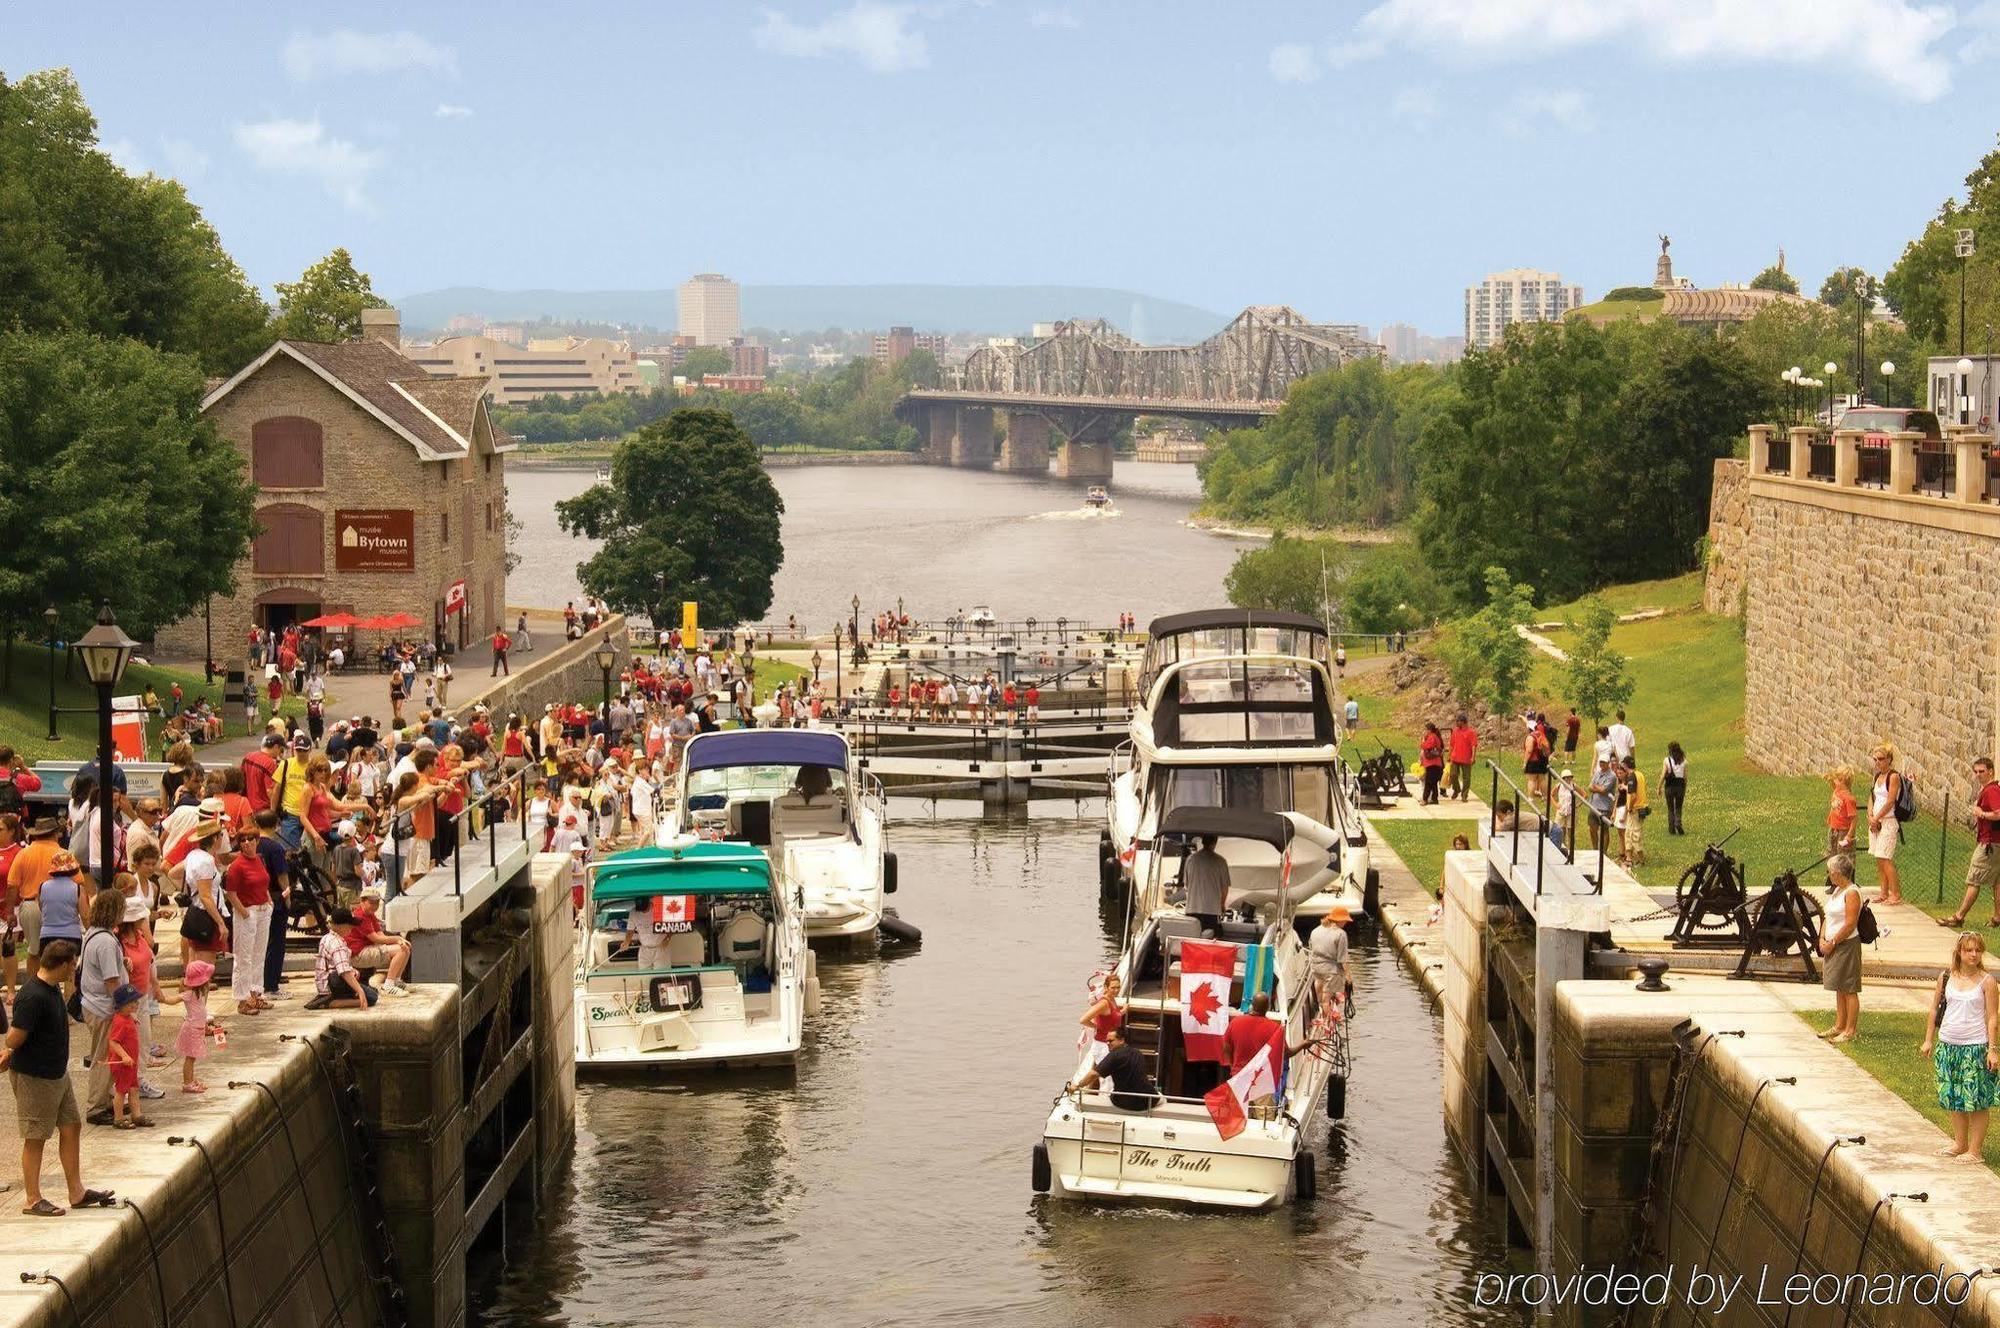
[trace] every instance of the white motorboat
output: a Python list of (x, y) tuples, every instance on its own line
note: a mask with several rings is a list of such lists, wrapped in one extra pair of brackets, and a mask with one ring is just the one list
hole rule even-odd
[[(1376, 914), (1380, 884), (1370, 864), (1365, 824), (1356, 808), (1353, 775), (1339, 754), (1344, 731), (1337, 710), (1337, 684), (1326, 662), (1326, 629), (1310, 615), (1267, 611), (1217, 610), (1174, 615), (1151, 623), (1128, 740), (1110, 760), (1106, 831), (1100, 837), (1100, 887), (1108, 895), (1145, 878), (1160, 818), (1175, 808), (1202, 806), (1301, 814), (1318, 825), (1311, 838), (1326, 843), (1337, 870), (1327, 889), (1299, 903), (1295, 916), (1308, 925), (1341, 901), (1354, 917)], [(1250, 841), (1227, 850), (1236, 878), (1261, 887), (1272, 883), (1277, 856)]]
[(791, 1063), (800, 1047), (804, 1020), (819, 1007), (816, 961), (805, 941), (802, 901), (797, 887), (777, 884), (765, 855), (749, 845), (702, 842), (690, 836), (663, 845), (629, 850), (594, 864), (578, 924), (574, 1051), (579, 1071)]
[(997, 624), (997, 619), (992, 609), (985, 605), (975, 605), (965, 617), (965, 622), (972, 627), (983, 628), (989, 628)]
[(750, 844), (767, 855), (778, 882), (802, 890), (805, 931), (809, 942), (872, 939), (882, 922), (884, 895), (896, 889), (896, 856), (886, 850), (887, 803), (878, 779), (859, 770), (846, 738), (827, 730), (749, 729), (701, 733), (690, 739), (682, 756), (676, 803), (660, 828), (661, 841), (684, 834)]
[(1104, 509), (1110, 507), (1111, 499), (1107, 487), (1101, 484), (1093, 484), (1087, 487), (1085, 501), (1088, 506), (1095, 509)]
[[(1186, 806), (1167, 813), (1156, 833), (1159, 849), (1127, 912), (1127, 941), (1116, 968), (1125, 998), (1123, 1033), (1160, 1092), (1157, 1098), (1115, 1101), (1108, 1085), (1064, 1090), (1054, 1103), (1033, 1158), (1033, 1186), (1099, 1200), (1148, 1200), (1250, 1210), (1313, 1197), (1316, 1187), (1315, 1156), (1308, 1141), (1324, 1112), (1336, 1118), (1344, 1113), (1349, 1060), (1346, 1018), (1323, 1009), (1305, 945), (1293, 923), (1296, 902), (1322, 890), (1334, 873), (1316, 849), (1301, 856), (1318, 867), (1294, 884), (1290, 860), (1311, 820), (1300, 815)], [(1248, 1008), (1250, 995), (1264, 989), (1271, 998), (1269, 1017), (1284, 1027), (1284, 1067), (1272, 1101), (1246, 1110), (1239, 1133), (1228, 1133), (1204, 1096), (1206, 1081), (1222, 1072), (1189, 1057), (1182, 996), (1218, 990), (1187, 981), (1182, 963), (1194, 941), (1225, 954), (1227, 1009)], [(1230, 911), (1206, 940), (1201, 921), (1184, 913), (1166, 867), (1196, 839), (1210, 836), (1231, 847), (1253, 842), (1283, 862), (1274, 888), (1229, 891)], [(1093, 1046), (1085, 1046), (1070, 1081), (1077, 1084), (1093, 1066)]]

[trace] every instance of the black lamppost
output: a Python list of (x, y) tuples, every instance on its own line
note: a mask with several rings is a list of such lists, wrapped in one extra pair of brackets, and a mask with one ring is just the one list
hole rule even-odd
[(609, 722), (609, 706), (611, 698), (611, 675), (617, 661), (616, 652), (607, 631), (595, 652), (594, 657), (601, 670), (603, 683), (603, 714), (607, 727)]
[(1059, 644), (1066, 645), (1066, 638), (1067, 620), (1066, 616), (1060, 616), (1057, 620), (1059, 635)]
[(214, 681), (214, 655), (212, 631), (212, 594), (204, 597), (204, 671), (205, 685), (212, 685)]
[(48, 738), (52, 743), (59, 739), (57, 714), (55, 668), (57, 642), (56, 638), (57, 610), (51, 605), (43, 614), (47, 632), (46, 638), (48, 653)]
[(842, 678), (843, 654), (841, 640), (841, 625), (836, 622), (834, 634), (836, 681), (835, 706), (837, 710), (844, 693)]
[(860, 644), (858, 630), (858, 616), (860, 601), (857, 593), (851, 599), (850, 639), (855, 649), (858, 663)]
[(94, 876), (100, 887), (110, 884), (114, 863), (115, 787), (112, 775), (114, 753), (112, 696), (138, 643), (127, 637), (117, 625), (108, 601), (102, 603), (95, 626), (73, 645), (89, 680), (96, 688), (99, 727), (97, 760), (100, 830)]
[(1827, 399), (1827, 414), (1828, 428), (1832, 429), (1835, 425), (1834, 406), (1835, 399), (1834, 380), (1840, 366), (1830, 360), (1823, 365), (1823, 369), (1826, 375)]
[(1867, 306), (1870, 302), (1870, 280), (1865, 273), (1857, 271), (1853, 274), (1852, 285), (1856, 310), (1855, 376), (1857, 405), (1865, 400), (1864, 322)]

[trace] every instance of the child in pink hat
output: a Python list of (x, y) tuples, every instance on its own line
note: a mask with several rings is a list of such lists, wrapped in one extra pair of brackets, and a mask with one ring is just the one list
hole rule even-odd
[(176, 1049), (183, 1058), (183, 1093), (204, 1093), (207, 1087), (196, 1078), (196, 1063), (208, 1054), (212, 1025), (206, 1006), (208, 988), (214, 977), (214, 967), (209, 961), (196, 959), (188, 964), (183, 975), (184, 1020), (177, 1037)]

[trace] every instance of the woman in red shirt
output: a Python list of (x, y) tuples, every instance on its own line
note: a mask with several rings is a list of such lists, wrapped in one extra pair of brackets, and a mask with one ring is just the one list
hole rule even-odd
[(1439, 780), (1442, 775), (1444, 743), (1440, 730), (1434, 722), (1427, 722), (1420, 743), (1420, 763), (1422, 771), (1422, 792), (1420, 802), (1426, 805), (1439, 803)]
[(240, 980), (233, 981), (239, 1013), (252, 1016), (271, 1006), (260, 993), (268, 939), (267, 930), (271, 909), (271, 879), (260, 854), (254, 849), (254, 838), (238, 852), (224, 873), (224, 893), (230, 908), (233, 934), (238, 942), (233, 951), (235, 971)]

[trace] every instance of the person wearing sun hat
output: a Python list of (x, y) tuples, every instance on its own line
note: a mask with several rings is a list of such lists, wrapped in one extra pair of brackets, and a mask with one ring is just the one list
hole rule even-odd
[(52, 817), (44, 816), (30, 822), (26, 827), (27, 842), (14, 859), (8, 871), (6, 885), (9, 897), (15, 903), (15, 916), (23, 934), (23, 949), (30, 961), (29, 972), (33, 971), (32, 960), (38, 954), (42, 912), (39, 896), (57, 854), (65, 851), (57, 836), (57, 828)]
[(50, 859), (48, 879), (43, 882), (40, 893), (41, 914), (40, 935), (42, 942), (59, 938), (80, 944), (83, 932), (83, 887), (77, 878), (80, 874), (80, 866), (75, 856), (66, 850), (57, 850)]
[(207, 1010), (208, 989), (214, 977), (214, 967), (210, 961), (197, 959), (186, 965), (182, 979), (184, 1019), (176, 1040), (176, 1049), (183, 1059), (183, 1092), (193, 1094), (208, 1091), (196, 1076), (196, 1063), (209, 1054), (210, 1022)]

